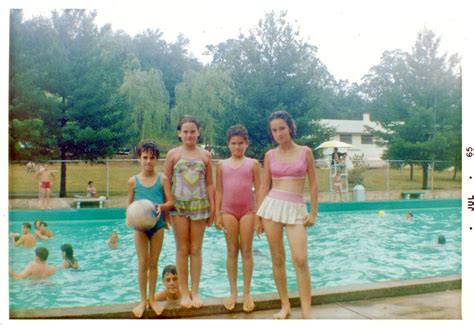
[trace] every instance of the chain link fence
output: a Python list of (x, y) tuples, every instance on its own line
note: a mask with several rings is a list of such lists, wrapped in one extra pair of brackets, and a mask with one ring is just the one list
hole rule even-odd
[[(361, 163), (348, 161), (343, 169), (348, 173), (342, 178), (343, 191), (350, 193), (355, 184), (362, 184), (367, 192), (382, 192), (388, 194), (395, 191), (421, 191), (423, 180), (423, 166), (426, 167), (426, 190), (461, 190), (461, 171), (455, 172), (453, 163), (444, 161), (419, 161), (383, 160), (372, 161), (366, 160)], [(100, 196), (110, 197), (127, 195), (127, 183), (129, 178), (140, 172), (140, 165), (137, 159), (109, 159), (94, 162), (77, 160), (71, 161), (64, 161), (66, 168), (66, 197), (73, 197), (78, 194), (85, 195), (88, 182), (92, 181)], [(27, 162), (9, 162), (9, 197), (36, 197), (38, 193), (38, 181), (34, 172), (27, 173)], [(327, 160), (315, 160), (319, 192), (333, 193), (334, 171)], [(53, 174), (52, 194), (59, 197), (61, 161), (49, 161), (41, 164), (47, 167)], [(157, 172), (163, 172), (164, 159), (159, 159), (157, 166)], [(213, 160), (213, 173), (215, 182), (215, 165), (218, 160)]]

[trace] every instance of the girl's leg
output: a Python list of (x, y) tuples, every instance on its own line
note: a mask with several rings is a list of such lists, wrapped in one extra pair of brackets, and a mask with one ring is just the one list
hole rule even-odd
[(206, 219), (191, 221), (190, 226), (190, 260), (191, 282), (191, 289), (192, 305), (196, 308), (201, 307), (203, 303), (199, 298), (198, 292), (199, 288), (200, 279), (202, 264), (202, 244), (206, 223)]
[(254, 232), (254, 222), (255, 214), (250, 214), (242, 217), (239, 222), (240, 242), (240, 247), (242, 259), (243, 273), (244, 286), (243, 291), (243, 311), (248, 312), (253, 311), (255, 306), (253, 300), (250, 295), (250, 288), (253, 270), (253, 258), (252, 247)]
[(280, 311), (273, 316), (276, 319), (285, 319), (290, 313), (290, 304), (288, 296), (285, 261), (285, 254), (283, 240), (283, 226), (281, 223), (277, 223), (270, 220), (262, 219), (262, 222), (267, 240), (269, 244), (272, 260), (272, 268), (276, 286), (280, 297), (282, 307)]
[(189, 291), (188, 280), (188, 260), (190, 253), (190, 221), (188, 218), (181, 216), (172, 216), (171, 222), (174, 234), (176, 247), (176, 265), (178, 277), (178, 281), (181, 295), (182, 296), (180, 302), (181, 306), (188, 308), (192, 307), (191, 295)]
[(157, 276), (157, 272), (158, 262), (162, 247), (163, 243), (164, 235), (164, 227), (158, 231), (154, 233), (150, 240), (150, 245), (149, 268), (149, 287), (148, 302), (151, 307), (158, 317), (163, 311), (164, 307), (155, 302), (154, 297), (156, 288)]
[(298, 288), (300, 296), (302, 319), (311, 319), (311, 281), (308, 263), (307, 248), (307, 234), (306, 227), (301, 224), (296, 224), (294, 225), (287, 225), (287, 235), (292, 256), (293, 263), (295, 268)]
[(147, 283), (147, 277), (149, 260), (148, 247), (148, 236), (143, 232), (139, 231), (135, 231), (134, 235), (135, 237), (135, 243), (138, 262), (138, 282), (140, 293), (140, 303), (133, 309), (133, 313), (137, 318), (141, 318), (146, 310), (147, 302), (147, 295), (146, 291)]
[(225, 235), (227, 246), (227, 272), (230, 286), (231, 296), (224, 301), (224, 305), (229, 311), (234, 309), (237, 297), (237, 266), (238, 262), (239, 242), (239, 221), (233, 216), (229, 214), (222, 214), (223, 222), (225, 229), (227, 232)]

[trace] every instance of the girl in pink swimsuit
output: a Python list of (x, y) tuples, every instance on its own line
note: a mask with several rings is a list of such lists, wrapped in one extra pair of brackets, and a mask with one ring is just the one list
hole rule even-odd
[[(281, 302), (281, 309), (273, 318), (284, 319), (290, 315), (290, 305), (287, 288), (285, 258), (285, 251), (283, 239), (283, 229), (285, 229), (291, 252), (292, 262), (294, 266), (300, 299), (302, 318), (311, 318), (311, 281), (308, 263), (307, 240), (307, 227), (313, 226), (316, 221), (318, 200), (317, 196), (318, 192), (313, 155), (308, 147), (298, 145), (293, 141), (296, 129), (294, 122), (289, 114), (283, 111), (278, 111), (271, 114), (268, 120), (271, 134), (278, 146), (265, 154), (263, 176), (258, 196), (258, 206), (256, 225), (257, 235), (262, 232), (262, 225), (265, 232), (271, 253), (273, 274)], [(311, 201), (311, 209), (309, 214), (303, 197), (306, 177), (308, 178)]]
[(232, 156), (217, 163), (216, 210), (216, 229), (224, 230), (227, 246), (227, 269), (230, 286), (231, 294), (224, 302), (224, 306), (229, 310), (234, 310), (237, 296), (237, 272), (238, 254), (240, 249), (242, 258), (244, 286), (243, 291), (243, 310), (249, 312), (253, 310), (255, 306), (250, 294), (250, 287), (253, 267), (252, 243), (254, 234), (255, 212), (255, 197), (252, 189), (253, 185), (257, 191), (259, 187), (259, 174), (260, 168), (258, 162), (254, 159), (245, 157), (245, 152), (248, 145), (248, 133), (243, 125), (236, 125), (229, 128), (227, 135), (227, 142)]

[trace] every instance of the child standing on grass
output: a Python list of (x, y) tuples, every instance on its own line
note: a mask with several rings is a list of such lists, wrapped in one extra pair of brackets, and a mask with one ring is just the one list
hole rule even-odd
[(254, 303), (250, 295), (250, 287), (253, 269), (252, 243), (254, 232), (255, 206), (255, 199), (252, 187), (258, 190), (260, 185), (259, 174), (260, 168), (257, 160), (245, 157), (245, 152), (248, 146), (248, 133), (243, 125), (236, 125), (229, 128), (227, 132), (227, 142), (232, 156), (217, 163), (216, 206), (216, 229), (224, 230), (227, 246), (227, 271), (230, 285), (231, 295), (225, 300), (224, 305), (228, 310), (234, 310), (237, 296), (237, 268), (239, 248), (242, 258), (244, 286), (243, 291), (243, 310), (248, 313), (254, 309)]
[[(159, 150), (157, 144), (152, 140), (143, 140), (137, 147), (137, 154), (139, 158), (141, 166), (141, 173), (130, 178), (128, 182), (128, 206), (136, 200), (145, 199), (152, 201), (155, 205), (158, 219), (156, 225), (146, 231), (141, 231), (135, 230), (135, 241), (138, 263), (138, 281), (140, 292), (140, 303), (132, 310), (135, 317), (139, 318), (143, 317), (145, 311), (149, 306), (158, 317), (165, 309), (154, 300), (157, 276), (157, 269), (158, 261), (162, 246), (164, 237), (164, 228), (166, 224), (162, 213), (172, 208), (173, 202), (170, 186), (170, 182), (166, 175), (156, 173), (155, 168), (159, 155)], [(147, 284), (148, 286), (148, 298), (147, 295)]]
[[(171, 149), (167, 154), (165, 162), (165, 174), (173, 180), (172, 190), (173, 194), (175, 211), (170, 213), (172, 226), (176, 244), (176, 264), (181, 295), (181, 306), (188, 308), (192, 307), (199, 308), (203, 304), (198, 295), (202, 263), (202, 244), (205, 228), (212, 225), (214, 214), (214, 190), (212, 177), (211, 154), (197, 145), (197, 141), (200, 133), (200, 126), (197, 120), (193, 117), (185, 115), (179, 120), (177, 128), (179, 140), (183, 142), (181, 146)], [(191, 293), (188, 286), (188, 262), (190, 261)]]

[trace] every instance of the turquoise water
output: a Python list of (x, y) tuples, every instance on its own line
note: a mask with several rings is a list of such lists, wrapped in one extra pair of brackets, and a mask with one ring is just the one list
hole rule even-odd
[[(414, 218), (411, 222), (403, 217), (406, 210), (385, 210), (385, 217), (379, 217), (376, 211), (338, 212), (325, 212), (319, 214), (316, 226), (308, 230), (309, 262), (312, 275), (312, 288), (348, 285), (383, 281), (408, 279), (448, 275), (461, 272), (461, 209), (457, 207), (445, 208), (413, 209)], [(103, 219), (97, 220), (48, 220), (48, 227), (56, 233), (52, 240), (38, 241), (37, 246), (46, 246), (50, 252), (48, 262), (52, 265), (58, 265), (62, 262), (60, 248), (63, 243), (73, 244), (76, 257), (80, 263), (80, 271), (60, 270), (46, 281), (36, 282), (29, 280), (20, 281), (10, 280), (10, 309), (24, 308), (35, 309), (116, 304), (137, 302), (139, 298), (137, 279), (137, 264), (132, 230), (124, 224), (124, 219)], [(229, 291), (226, 269), (226, 248), (223, 234), (213, 228), (207, 228), (203, 244), (203, 264), (200, 293), (203, 298), (226, 296)], [(266, 238), (254, 238), (254, 273), (252, 283), (252, 293), (276, 292), (271, 269), (271, 260)], [(34, 258), (34, 250), (9, 247), (9, 267), (18, 272)], [(159, 263), (159, 274), (166, 264), (174, 263), (175, 248), (172, 230), (166, 231), (164, 244)], [(288, 247), (286, 243), (288, 286), (289, 290), (297, 290), (295, 276)], [(111, 231), (118, 231), (120, 239), (118, 249), (112, 250), (108, 248), (106, 242)], [(22, 221), (15, 220), (9, 224), (10, 231), (20, 232)], [(446, 245), (437, 245), (438, 234), (443, 234), (447, 241)], [(242, 292), (242, 276), (239, 272), (239, 292)], [(156, 289), (163, 288), (160, 280)]]

